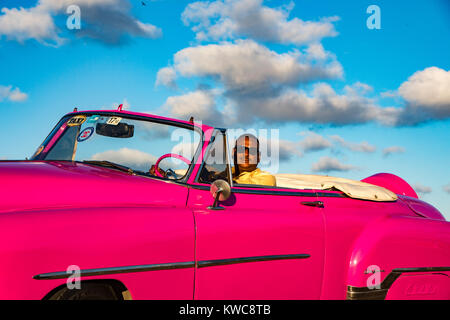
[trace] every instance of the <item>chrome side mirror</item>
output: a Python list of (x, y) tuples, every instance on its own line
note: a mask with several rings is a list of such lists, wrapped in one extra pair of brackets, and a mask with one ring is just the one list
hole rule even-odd
[(229, 184), (224, 180), (220, 180), (220, 179), (215, 181), (211, 184), (210, 191), (210, 192), (214, 199), (214, 202), (212, 206), (208, 206), (207, 209), (212, 210), (223, 210), (224, 208), (218, 206), (218, 202), (227, 200), (231, 194), (231, 188)]

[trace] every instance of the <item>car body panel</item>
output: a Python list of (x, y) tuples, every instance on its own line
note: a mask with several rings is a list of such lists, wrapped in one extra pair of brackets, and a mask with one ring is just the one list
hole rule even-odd
[(354, 243), (350, 260), (350, 266), (348, 274), (348, 284), (357, 287), (363, 287), (367, 285), (367, 278), (370, 276), (363, 272), (371, 265), (378, 265), (382, 271), (380, 279), (382, 282), (392, 270), (400, 268), (445, 267), (450, 266), (450, 235), (448, 222), (425, 219), (420, 217), (390, 216), (374, 223), (366, 227), (364, 231)]
[[(321, 299), (344, 299), (346, 288), (348, 284), (348, 273), (351, 266), (352, 252), (354, 244), (364, 231), (368, 227), (380, 220), (383, 220), (393, 212), (406, 216), (415, 216), (408, 208), (399, 201), (393, 202), (376, 202), (360, 200), (356, 200), (349, 198), (331, 198), (321, 198), (324, 204), (324, 211), (326, 240), (325, 245), (326, 249), (325, 254), (324, 275)], [(362, 270), (360, 275), (364, 276), (364, 270)]]
[[(203, 261), (238, 258), (269, 257), (270, 260), (255, 262), (239, 263), (198, 269), (196, 275), (196, 299), (319, 299), (321, 285), (324, 247), (323, 214), (320, 208), (301, 205), (300, 201), (314, 201), (318, 198), (312, 192), (310, 197), (300, 196), (287, 196), (241, 193), (237, 188), (233, 188), (232, 196), (222, 204), (225, 210), (210, 210), (206, 208), (212, 203), (209, 191), (194, 189), (190, 191), (188, 207), (193, 207), (196, 223), (196, 261)], [(277, 256), (292, 255), (293, 259), (277, 260)], [(298, 259), (294, 257), (303, 254), (309, 257)]]

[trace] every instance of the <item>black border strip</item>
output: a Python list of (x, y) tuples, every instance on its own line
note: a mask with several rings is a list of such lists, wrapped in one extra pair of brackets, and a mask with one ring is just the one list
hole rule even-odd
[[(128, 273), (165, 270), (189, 268), (195, 267), (195, 262), (181, 262), (179, 263), (174, 263), (156, 264), (119, 267), (105, 268), (80, 270), (79, 277), (97, 276), (113, 274)], [(263, 256), (249, 257), (225, 259), (199, 261), (197, 264), (197, 268), (236, 264), (243, 263), (269, 261), (295, 259), (305, 259), (311, 256), (308, 254), (292, 254), (290, 255), (277, 255)], [(50, 280), (67, 278), (73, 275), (72, 273), (68, 273), (63, 271), (64, 272), (53, 272), (40, 274), (33, 276), (33, 279), (38, 280)]]
[(450, 267), (421, 267), (417, 268), (401, 268), (393, 269), (385, 278), (380, 285), (380, 289), (370, 289), (366, 287), (359, 287), (347, 286), (347, 294), (346, 298), (349, 300), (384, 300), (389, 290), (392, 285), (403, 273), (424, 272), (443, 272), (450, 271)]

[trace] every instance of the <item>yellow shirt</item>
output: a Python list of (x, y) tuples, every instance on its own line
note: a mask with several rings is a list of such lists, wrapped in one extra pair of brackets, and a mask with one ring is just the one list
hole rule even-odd
[[(276, 186), (276, 178), (268, 172), (260, 170), (259, 168), (258, 168), (253, 171), (249, 172), (243, 172), (238, 176), (233, 178), (234, 181), (239, 184), (252, 184), (261, 185)], [(233, 176), (234, 174), (234, 167), (233, 169)]]

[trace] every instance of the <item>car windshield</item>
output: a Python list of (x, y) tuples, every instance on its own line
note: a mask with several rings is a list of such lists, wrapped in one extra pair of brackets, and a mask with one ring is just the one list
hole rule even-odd
[[(125, 114), (79, 114), (64, 117), (34, 154), (31, 160), (43, 160), (76, 161), (140, 174), (155, 175), (171, 179), (182, 179), (188, 171), (201, 140), (200, 133), (190, 128), (138, 117)], [(158, 168), (154, 167), (160, 157)]]

